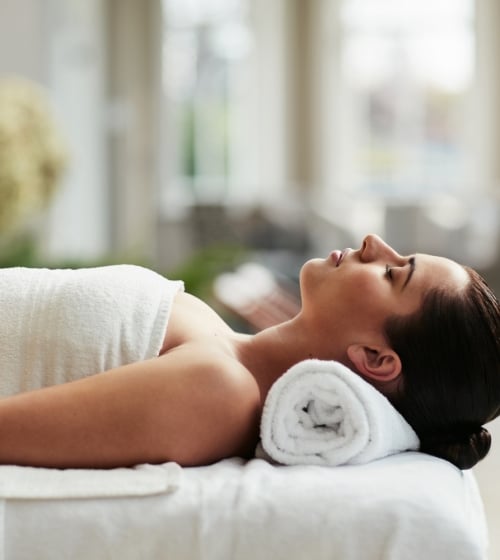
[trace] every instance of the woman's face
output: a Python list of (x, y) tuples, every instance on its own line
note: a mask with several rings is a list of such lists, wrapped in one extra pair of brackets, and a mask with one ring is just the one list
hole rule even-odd
[(325, 259), (313, 259), (305, 263), (301, 271), (301, 289), (303, 313), (307, 316), (332, 340), (332, 336), (343, 345), (361, 342), (363, 337), (383, 337), (383, 326), (388, 316), (411, 314), (419, 309), (424, 295), (431, 288), (438, 287), (459, 292), (469, 281), (469, 275), (462, 266), (449, 259), (423, 254), (404, 256), (399, 254), (376, 235), (368, 235), (358, 250), (347, 249), (334, 251)]

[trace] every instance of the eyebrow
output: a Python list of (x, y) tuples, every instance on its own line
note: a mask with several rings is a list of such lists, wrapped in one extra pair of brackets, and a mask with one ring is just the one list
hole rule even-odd
[(408, 274), (402, 287), (402, 289), (404, 289), (410, 281), (416, 267), (416, 260), (415, 256), (411, 256), (408, 262), (410, 266)]

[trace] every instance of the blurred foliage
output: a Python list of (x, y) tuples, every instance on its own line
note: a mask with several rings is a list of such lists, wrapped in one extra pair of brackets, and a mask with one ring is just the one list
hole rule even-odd
[(30, 267), (37, 266), (37, 258), (36, 243), (32, 235), (25, 234), (8, 238), (6, 241), (0, 242), (0, 268), (19, 266), (26, 266)]
[(78, 258), (48, 261), (41, 258), (38, 251), (38, 246), (35, 237), (29, 233), (26, 233), (21, 235), (10, 237), (7, 242), (0, 242), (0, 268), (14, 267), (21, 266), (25, 267), (72, 268), (81, 268), (94, 267), (125, 263), (129, 264), (133, 264), (150, 268), (154, 268), (149, 260), (138, 257), (127, 255), (105, 255), (100, 258), (94, 259), (78, 259)]
[(179, 279), (184, 281), (187, 292), (197, 296), (206, 301), (210, 300), (212, 295), (212, 286), (216, 277), (223, 272), (232, 269), (242, 263), (249, 251), (241, 246), (235, 245), (213, 245), (201, 249), (195, 253), (181, 265), (165, 274), (171, 279)]
[(50, 108), (45, 91), (33, 82), (17, 77), (0, 79), (0, 214), (1, 258), (8, 262), (18, 262), (29, 263), (33, 257), (34, 246), (24, 236), (24, 232), (30, 228), (32, 219), (51, 201), (66, 166), (67, 156), (65, 144), (60, 135)]
[(31, 232), (24, 232), (19, 234), (10, 236), (4, 239), (0, 239), (0, 268), (14, 267), (19, 266), (27, 267), (68, 268), (85, 268), (127, 263), (154, 269), (154, 267), (149, 259), (136, 255), (114, 254), (104, 255), (96, 259), (83, 258), (44, 259), (40, 255), (36, 238)]
[(179, 266), (168, 271), (160, 269), (147, 260), (131, 256), (121, 255), (106, 256), (97, 260), (71, 260), (44, 262), (39, 259), (36, 248), (36, 243), (31, 235), (18, 236), (10, 245), (0, 246), (0, 268), (19, 266), (59, 268), (79, 268), (94, 267), (125, 263), (147, 267), (172, 280), (177, 279), (184, 281), (186, 291), (208, 302), (212, 300), (212, 289), (213, 283), (217, 276), (223, 272), (233, 269), (243, 262), (248, 251), (240, 246), (226, 245), (215, 245), (200, 249)]

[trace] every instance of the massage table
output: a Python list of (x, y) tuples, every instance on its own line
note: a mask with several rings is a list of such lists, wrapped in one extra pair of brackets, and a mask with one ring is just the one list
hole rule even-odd
[[(417, 452), (406, 452), (361, 465), (332, 467), (314, 466), (276, 466), (260, 459), (245, 461), (234, 457), (206, 467), (176, 469), (161, 471), (162, 466), (149, 466), (146, 475), (157, 477), (153, 484), (134, 481), (135, 472), (120, 482), (112, 495), (99, 497), (99, 488), (87, 496), (82, 488), (75, 494), (57, 481), (66, 471), (12, 467), (5, 473), (0, 468), (1, 560), (138, 560), (422, 560), (486, 560), (487, 532), (481, 499), (472, 472), (459, 470), (445, 461)], [(44, 495), (44, 476), (55, 489), (52, 498), (50, 488)], [(18, 481), (9, 489), (8, 480), (13, 472)], [(167, 484), (157, 484), (163, 476)], [(104, 476), (114, 477), (109, 470)]]

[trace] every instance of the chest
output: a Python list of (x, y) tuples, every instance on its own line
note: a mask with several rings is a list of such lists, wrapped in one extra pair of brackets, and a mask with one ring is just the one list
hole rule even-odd
[(210, 338), (216, 341), (231, 333), (231, 329), (214, 310), (203, 301), (189, 294), (181, 292), (176, 295), (171, 312), (167, 330), (162, 350), (162, 354), (178, 346), (195, 341)]

